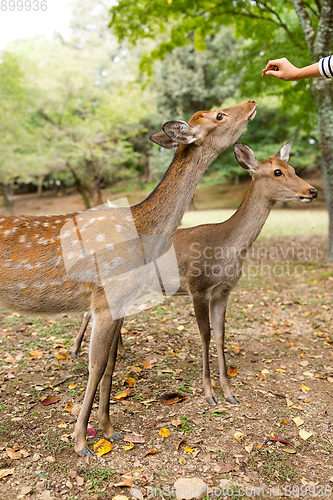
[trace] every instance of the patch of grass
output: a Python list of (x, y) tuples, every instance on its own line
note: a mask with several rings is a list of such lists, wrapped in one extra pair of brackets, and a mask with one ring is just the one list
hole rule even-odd
[(192, 429), (192, 422), (190, 418), (184, 415), (182, 415), (181, 417), (180, 415), (181, 425), (182, 427), (178, 430), (185, 432), (186, 435), (188, 435), (192, 433), (195, 433), (195, 431), (196, 430)]
[(115, 470), (108, 467), (101, 469), (96, 466), (84, 469), (84, 473), (86, 480), (92, 483), (86, 486), (88, 490), (94, 489), (94, 490), (98, 491), (103, 482), (108, 480), (115, 474)]
[[(279, 481), (286, 481), (287, 479), (291, 480), (296, 481), (298, 477), (298, 473), (296, 469), (291, 465), (287, 458), (281, 455), (277, 455), (276, 453), (270, 453), (266, 450), (259, 453), (255, 453), (250, 459), (249, 462), (250, 467), (256, 470), (267, 482), (271, 482), (272, 478)], [(258, 469), (257, 462), (260, 462), (261, 465)]]

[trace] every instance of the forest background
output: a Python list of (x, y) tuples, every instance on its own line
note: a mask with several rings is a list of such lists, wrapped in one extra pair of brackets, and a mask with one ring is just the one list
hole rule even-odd
[[(160, 129), (164, 122), (171, 119), (188, 120), (196, 110), (224, 108), (247, 99), (256, 99), (259, 104), (259, 113), (240, 139), (253, 149), (260, 160), (272, 155), (285, 141), (293, 140), (291, 163), (300, 175), (319, 174), (322, 167), (326, 188), (326, 205), (332, 214), (328, 250), (328, 259), (333, 261), (333, 179), (332, 144), (326, 152), (325, 146), (333, 132), (324, 126), (320, 111), (331, 98), (332, 84), (321, 79), (319, 85), (310, 80), (288, 83), (260, 76), (270, 57), (287, 56), (298, 66), (309, 64), (319, 55), (318, 48), (328, 54), (333, 44), (321, 24), (332, 22), (332, 2), (300, 2), (272, 0), (268, 2), (223, 2), (176, 0), (134, 2), (121, 0), (117, 3), (107, 0), (82, 0), (73, 2), (73, 15), (68, 38), (56, 32), (51, 41), (42, 36), (9, 43), (0, 55), (0, 188), (9, 212), (14, 212), (14, 193), (35, 191), (40, 198), (45, 190), (56, 189), (60, 195), (73, 186), (79, 192), (86, 208), (106, 202), (103, 187), (114, 194), (125, 187), (150, 190), (160, 180), (172, 159), (173, 153), (159, 148), (148, 141), (149, 134)], [(232, 148), (228, 148), (213, 164), (201, 182), (207, 186), (241, 182), (249, 176), (234, 161)]]

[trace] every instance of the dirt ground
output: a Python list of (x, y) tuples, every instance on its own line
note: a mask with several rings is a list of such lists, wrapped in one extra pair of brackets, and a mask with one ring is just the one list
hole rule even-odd
[[(99, 458), (79, 458), (74, 452), (71, 437), (86, 385), (89, 339), (89, 329), (79, 360), (68, 357), (72, 343), (83, 316), (76, 315), (36, 318), (2, 309), (0, 317), (0, 385), (1, 395), (0, 416), (0, 478), (5, 468), (9, 473), (0, 480), (0, 499), (106, 499), (121, 495), (138, 499), (155, 497), (174, 498), (171, 487), (178, 478), (200, 477), (212, 488), (210, 498), (333, 498), (333, 349), (332, 316), (333, 268), (324, 263), (325, 242), (323, 237), (260, 241), (254, 248), (244, 268), (244, 275), (229, 300), (226, 330), (226, 355), (234, 390), (240, 401), (238, 406), (225, 401), (219, 388), (218, 365), (214, 342), (211, 347), (211, 369), (220, 403), (212, 406), (205, 401), (202, 388), (201, 345), (192, 305), (188, 297), (169, 298), (164, 304), (127, 319), (123, 336), (129, 357), (118, 359), (113, 384), (113, 397), (133, 385), (125, 399), (111, 401), (113, 425), (127, 440), (113, 442), (113, 449)], [(97, 419), (98, 399), (97, 395), (89, 424), (89, 444), (91, 448), (102, 438)], [(171, 391), (187, 398), (166, 406), (160, 396)], [(228, 479), (233, 486), (221, 493)]]

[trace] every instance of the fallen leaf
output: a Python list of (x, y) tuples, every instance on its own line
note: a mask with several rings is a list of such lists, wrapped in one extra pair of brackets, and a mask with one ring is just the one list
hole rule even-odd
[(333, 378), (331, 377), (327, 377), (327, 381), (332, 384), (333, 384)]
[(291, 454), (295, 454), (296, 452), (296, 451), (292, 449), (282, 448), (283, 451), (288, 453)]
[(252, 451), (254, 446), (253, 442), (252, 444), (250, 444), (246, 446), (245, 445), (245, 450), (248, 451), (246, 452), (250, 454)]
[(12, 468), (10, 469), (4, 469), (0, 470), (0, 480), (5, 477), (9, 475), (10, 475), (14, 474), (14, 470), (16, 469)]
[(60, 423), (59, 423), (57, 427), (60, 428), (67, 428), (67, 423), (63, 422), (62, 422)]
[(287, 398), (286, 397), (286, 401), (287, 407), (289, 407), (293, 406), (293, 402)]
[(270, 374), (270, 371), (269, 370), (265, 368), (266, 369), (264, 369), (260, 372), (265, 375)]
[(153, 363), (146, 362), (148, 361), (143, 361), (143, 367), (146, 369), (151, 369), (155, 366), (154, 365)]
[(280, 369), (276, 369), (275, 371), (281, 373), (286, 373), (286, 370), (279, 368)]
[(130, 396), (131, 394), (131, 390), (132, 389), (128, 388), (123, 391), (119, 393), (113, 397), (113, 400), (119, 401), (124, 399)]
[(237, 375), (238, 369), (237, 367), (233, 366), (229, 366), (227, 371), (227, 375), (230, 377), (235, 377)]
[(232, 345), (231, 347), (232, 347), (234, 352), (236, 355), (239, 354), (242, 349), (243, 348), (236, 345)]
[(179, 325), (181, 326), (177, 327), (177, 330), (182, 331), (185, 329), (184, 325)]
[(20, 491), (20, 495), (25, 495), (29, 494), (32, 490), (32, 486), (24, 486), (26, 487), (22, 487)]
[(305, 359), (307, 357), (304, 352), (301, 352), (300, 355), (301, 358)]
[(288, 445), (292, 444), (287, 440), (274, 437), (270, 437), (269, 440), (270, 441), (275, 442), (279, 442), (283, 444), (290, 444)]
[(126, 451), (128, 451), (134, 448), (134, 444), (132, 442), (127, 446), (123, 446), (123, 449)]
[(42, 352), (37, 350), (35, 351), (31, 351), (29, 352), (30, 356), (34, 357), (32, 358), (37, 358), (42, 356)]
[(297, 406), (296, 405), (292, 405), (292, 409), (298, 410), (301, 411), (305, 411), (305, 409)]
[(59, 401), (59, 399), (53, 396), (48, 396), (45, 398), (41, 399), (41, 402), (43, 406), (47, 406), (51, 404), (53, 404)]
[(279, 426), (284, 425), (289, 425), (287, 421), (288, 420), (283, 419), (285, 420), (281, 420), (283, 421), (279, 422), (278, 426), (279, 424)]
[(112, 499), (113, 500), (128, 500), (128, 496), (119, 494), (119, 495), (114, 496)]
[(234, 438), (241, 444), (244, 438), (245, 438), (245, 434), (239, 431), (238, 431), (234, 434)]
[(13, 447), (15, 448), (6, 448), (6, 452), (9, 458), (13, 459), (11, 460), (16, 460), (20, 459), (25, 458), (31, 454), (25, 450), (25, 449), (17, 447)]
[(305, 371), (307, 372), (303, 372), (303, 375), (307, 376), (311, 378), (315, 377), (313, 376), (315, 375), (311, 372)]
[(304, 424), (304, 422), (300, 417), (296, 417), (291, 420), (295, 423), (295, 424), (298, 428), (299, 427)]
[(153, 449), (145, 453), (143, 457), (145, 457), (149, 455), (153, 455), (161, 452), (159, 451), (161, 450)]
[(56, 352), (55, 355), (55, 357), (59, 360), (63, 360), (71, 357), (70, 356), (68, 353), (59, 352)]
[(185, 465), (186, 463), (186, 459), (184, 457), (180, 457), (179, 460), (179, 464), (181, 465)]
[(300, 435), (301, 439), (305, 440), (309, 439), (312, 435), (312, 433), (310, 432), (308, 432), (303, 429), (302, 428), (299, 432), (299, 437)]
[(164, 393), (164, 394), (160, 396), (160, 399), (164, 404), (169, 405), (174, 404), (186, 399), (188, 397), (187, 396), (180, 393), (176, 393), (174, 392), (172, 393)]
[(113, 447), (111, 443), (108, 441), (104, 439), (100, 439), (94, 446), (94, 451), (98, 457), (100, 457), (105, 454), (111, 451)]
[(136, 384), (136, 380), (134, 378), (130, 377), (126, 379), (125, 378), (125, 383), (131, 388), (135, 386)]
[(45, 458), (46, 461), (50, 463), (52, 463), (56, 461), (55, 457), (51, 456), (49, 456)]
[[(128, 478), (129, 479), (125, 479), (116, 484), (113, 484), (114, 487), (131, 487), (133, 486), (133, 482), (132, 479)], [(128, 500), (128, 498), (126, 499)]]
[(179, 417), (176, 418), (178, 419), (175, 419), (171, 420), (171, 424), (175, 427), (177, 427), (181, 425), (181, 421)]
[(7, 353), (6, 352), (7, 356), (4, 360), (5, 362), (10, 363), (15, 363), (16, 361), (16, 360), (11, 354)]
[(96, 435), (96, 430), (95, 430), (92, 428), (87, 428), (87, 434), (92, 437), (95, 437)]
[(187, 445), (187, 441), (186, 439), (182, 439), (181, 442), (180, 440), (176, 446), (176, 447), (177, 452), (182, 444)]
[(76, 388), (76, 384), (72, 383), (71, 382), (68, 386), (69, 389), (72, 390)]
[(310, 388), (307, 386), (303, 384), (301, 387), (301, 389), (303, 392), (305, 391), (309, 392), (307, 391), (310, 391)]
[(124, 437), (124, 441), (127, 442), (138, 444), (145, 443), (145, 438), (139, 435), (134, 434), (132, 435), (127, 435)]
[(194, 448), (190, 448), (189, 446), (185, 446), (185, 450), (183, 450), (187, 453), (194, 453), (192, 452), (196, 449)]
[(258, 376), (259, 380), (261, 380), (261, 381), (266, 379), (265, 373), (264, 375), (261, 371)]
[(169, 430), (166, 428), (161, 428), (159, 432), (159, 435), (163, 437), (166, 437), (170, 436), (170, 430)]

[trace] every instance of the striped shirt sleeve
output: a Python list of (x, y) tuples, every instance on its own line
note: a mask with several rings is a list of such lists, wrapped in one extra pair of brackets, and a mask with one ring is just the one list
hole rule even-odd
[(332, 78), (333, 78), (333, 55), (320, 59), (319, 64), (319, 71), (322, 77), (327, 78), (325, 79)]

